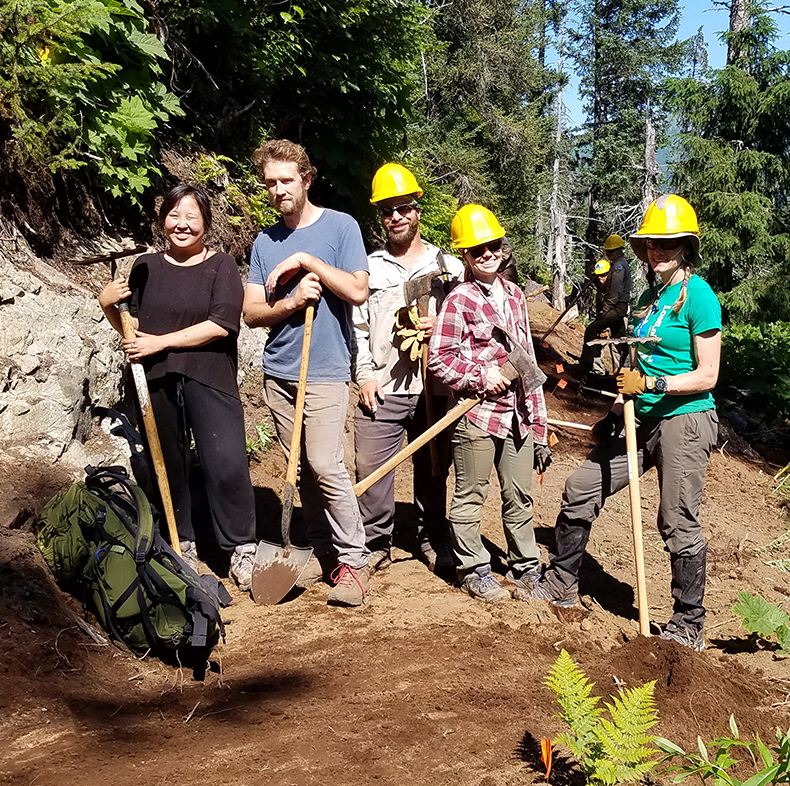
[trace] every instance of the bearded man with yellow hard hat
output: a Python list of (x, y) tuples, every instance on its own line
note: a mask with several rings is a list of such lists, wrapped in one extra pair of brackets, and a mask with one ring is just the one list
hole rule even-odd
[[(368, 255), (370, 293), (367, 302), (353, 310), (356, 350), (352, 362), (352, 373), (359, 387), (359, 401), (355, 414), (356, 469), (358, 481), (369, 475), (399, 451), (405, 435), (411, 441), (427, 429), (426, 399), (420, 365), (423, 346), (432, 333), (438, 309), (448, 288), (463, 277), (463, 263), (420, 238), (420, 197), (424, 194), (411, 171), (398, 163), (386, 163), (374, 175), (370, 202), (377, 207), (386, 238), (385, 245)], [(417, 519), (418, 555), (432, 570), (452, 568), (446, 507), (446, 480), (449, 467), (449, 437), (446, 431), (436, 439), (439, 475), (434, 475), (428, 446), (413, 454), (413, 492)], [(382, 570), (390, 565), (395, 516), (394, 471), (358, 497), (370, 553), (369, 570)], [(427, 315), (420, 315), (404, 298), (404, 282), (432, 275)], [(441, 418), (447, 407), (447, 389), (431, 382), (430, 375), (425, 384), (432, 384), (434, 419)]]
[(596, 264), (593, 271), (596, 290), (596, 312), (595, 317), (585, 330), (584, 345), (579, 365), (579, 371), (586, 374), (592, 372), (600, 358), (601, 346), (590, 346), (588, 342), (599, 337), (608, 330), (611, 337), (622, 337), (626, 331), (626, 320), (631, 294), (631, 271), (623, 252), (624, 242), (619, 235), (613, 234), (606, 238), (604, 245), (605, 258), (600, 259)]

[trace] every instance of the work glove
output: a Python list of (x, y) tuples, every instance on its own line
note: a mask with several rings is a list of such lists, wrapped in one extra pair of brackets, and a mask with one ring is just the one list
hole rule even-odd
[(622, 369), (617, 376), (617, 388), (619, 393), (625, 395), (636, 395), (644, 393), (646, 385), (646, 377), (642, 372), (637, 369)]
[(546, 445), (536, 443), (534, 447), (534, 469), (539, 474), (543, 474), (552, 462), (551, 449)]
[(621, 420), (614, 412), (610, 411), (605, 417), (594, 424), (592, 431), (593, 438), (596, 444), (603, 447), (608, 446), (620, 429)]
[(416, 329), (416, 325), (419, 320), (419, 314), (416, 306), (410, 307), (401, 307), (396, 313), (396, 327), (399, 328), (396, 332), (401, 341), (399, 347), (400, 351), (409, 355), (411, 361), (415, 361), (422, 353), (422, 349), (425, 342), (425, 331)]

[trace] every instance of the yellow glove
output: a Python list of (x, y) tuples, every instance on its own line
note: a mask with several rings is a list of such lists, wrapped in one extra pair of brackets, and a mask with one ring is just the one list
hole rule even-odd
[(415, 361), (420, 357), (425, 340), (425, 331), (416, 329), (416, 325), (419, 320), (419, 313), (416, 305), (409, 307), (401, 307), (396, 313), (396, 319), (395, 323), (398, 328), (396, 336), (400, 337), (401, 341), (399, 348), (401, 352), (408, 353), (411, 361)]
[(640, 371), (636, 369), (623, 369), (617, 376), (617, 388), (619, 393), (625, 395), (637, 395), (645, 392), (647, 377)]

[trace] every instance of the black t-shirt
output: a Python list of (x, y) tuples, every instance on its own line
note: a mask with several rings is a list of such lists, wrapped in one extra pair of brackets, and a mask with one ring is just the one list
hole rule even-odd
[(238, 398), (237, 374), (237, 343), (243, 299), (243, 288), (235, 261), (228, 254), (216, 253), (196, 265), (185, 266), (168, 262), (162, 253), (141, 255), (135, 262), (129, 277), (131, 293), (130, 312), (139, 319), (139, 330), (156, 335), (170, 333), (209, 320), (227, 330), (227, 336), (200, 347), (168, 350), (144, 359), (143, 364), (150, 379), (160, 378), (169, 373), (178, 373)]

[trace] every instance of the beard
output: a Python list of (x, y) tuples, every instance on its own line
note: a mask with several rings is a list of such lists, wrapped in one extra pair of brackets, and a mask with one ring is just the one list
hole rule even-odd
[(293, 196), (283, 200), (278, 203), (274, 202), (273, 207), (284, 216), (289, 216), (301, 212), (305, 205), (307, 200), (306, 194), (303, 194), (298, 197)]
[(404, 227), (397, 231), (391, 229), (387, 229), (387, 235), (388, 241), (400, 245), (408, 245), (415, 237), (419, 228), (418, 219), (410, 222)]

